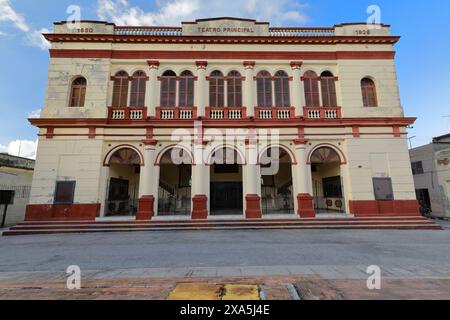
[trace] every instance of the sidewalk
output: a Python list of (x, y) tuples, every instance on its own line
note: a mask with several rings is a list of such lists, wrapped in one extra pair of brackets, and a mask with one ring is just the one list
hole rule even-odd
[[(82, 290), (67, 290), (65, 281), (60, 280), (8, 281), (0, 281), (0, 300), (30, 299), (47, 300), (61, 299), (92, 300), (166, 300), (179, 284), (214, 285), (228, 285), (232, 284), (255, 285), (259, 288), (259, 297), (263, 300), (332, 300), (361, 299), (365, 300), (380, 299), (388, 300), (393, 299), (450, 299), (450, 279), (383, 279), (381, 290), (369, 291), (366, 286), (366, 280), (338, 279), (328, 279), (318, 276), (263, 276), (259, 277), (195, 277), (182, 279), (178, 278), (147, 278), (90, 280), (82, 281)], [(196, 300), (196, 292), (192, 292), (192, 298)]]

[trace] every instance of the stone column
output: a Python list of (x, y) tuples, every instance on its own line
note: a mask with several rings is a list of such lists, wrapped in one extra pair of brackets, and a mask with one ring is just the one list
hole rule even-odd
[(202, 128), (196, 128), (194, 135), (194, 163), (192, 166), (192, 219), (195, 220), (208, 219), (208, 209), (209, 179), (210, 168), (206, 164), (204, 160), (205, 144), (203, 140)]
[(144, 154), (144, 166), (141, 167), (140, 178), (140, 184), (141, 188), (139, 191), (139, 202), (137, 216), (136, 215), (137, 220), (150, 220), (153, 218), (155, 211), (155, 200), (158, 193), (159, 175), (158, 168), (154, 165), (156, 156), (156, 148), (157, 140), (144, 140), (143, 143), (145, 145)]
[(255, 117), (255, 111), (254, 109), (256, 105), (255, 98), (255, 92), (254, 73), (255, 61), (244, 61), (243, 63), (245, 70), (245, 80), (243, 86), (243, 103), (247, 110), (247, 117)]
[(147, 116), (152, 117), (156, 117), (156, 107), (158, 107), (160, 103), (159, 85), (158, 76), (158, 72), (160, 64), (159, 61), (148, 61), (149, 68), (149, 80), (147, 86), (146, 94), (145, 99), (147, 107)]
[(311, 171), (311, 167), (307, 163), (307, 159), (306, 148), (307, 140), (303, 139), (298, 139), (294, 141), (296, 146), (295, 152), (297, 163), (292, 166), (293, 184), (294, 193), (297, 198), (297, 211), (298, 215), (302, 218), (315, 218), (315, 212), (313, 204), (312, 187), (311, 178), (312, 180)]
[(259, 184), (261, 183), (261, 170), (260, 166), (258, 162), (258, 155), (257, 140), (254, 133), (252, 129), (250, 129), (249, 138), (245, 141), (246, 145), (246, 156), (247, 160), (245, 165), (243, 167), (243, 179), (245, 179), (245, 188), (244, 192), (245, 196), (245, 219), (262, 219), (261, 205), (260, 190)]
[(304, 99), (304, 90), (303, 83), (301, 80), (301, 70), (302, 62), (298, 61), (294, 61), (289, 65), (291, 65), (293, 77), (292, 86), (292, 104), (295, 108), (295, 112), (297, 117), (303, 116), (303, 108), (305, 104)]
[(194, 104), (197, 108), (197, 116), (201, 117), (205, 117), (205, 109), (208, 103), (207, 94), (207, 88), (208, 84), (206, 80), (206, 70), (208, 65), (208, 61), (196, 61), (197, 71), (197, 82), (195, 88), (195, 95), (194, 100), (195, 100)]

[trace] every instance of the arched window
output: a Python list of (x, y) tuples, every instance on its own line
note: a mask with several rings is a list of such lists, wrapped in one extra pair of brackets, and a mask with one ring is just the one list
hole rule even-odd
[(275, 80), (274, 78), (275, 86), (275, 105), (278, 107), (291, 107), (290, 100), (289, 78), (286, 72), (282, 71), (278, 71), (275, 75)]
[(194, 78), (193, 74), (189, 71), (185, 71), (181, 73), (179, 83), (179, 107), (193, 107), (194, 101)]
[(133, 74), (131, 82), (130, 108), (131, 107), (144, 107), (145, 105), (145, 98), (147, 75), (142, 71), (138, 71)]
[(241, 74), (237, 71), (232, 71), (228, 73), (227, 80), (227, 89), (228, 107), (242, 107), (242, 78)]
[(213, 107), (221, 107), (225, 106), (224, 97), (224, 77), (221, 71), (213, 71), (210, 76), (209, 80), (210, 86), (210, 106)]
[(172, 71), (165, 71), (161, 77), (161, 101), (160, 103), (162, 107), (172, 107), (176, 106), (176, 83), (177, 79), (176, 74)]
[(112, 107), (126, 107), (127, 105), (128, 92), (129, 82), (129, 77), (126, 71), (120, 71), (112, 78), (114, 79), (113, 94)]
[(376, 87), (374, 81), (368, 78), (365, 78), (361, 80), (361, 86), (363, 99), (363, 103), (364, 107), (377, 107), (378, 105), (376, 91)]
[(326, 71), (321, 74), (321, 79), (322, 101), (322, 106), (327, 107), (336, 107), (337, 105), (336, 89), (335, 84), (335, 79), (334, 75), (330, 72)]
[(316, 73), (312, 71), (308, 71), (304, 74), (303, 81), (304, 81), (305, 99), (306, 107), (316, 107), (320, 106), (319, 89), (318, 84), (318, 80), (319, 80)]
[(256, 78), (257, 82), (257, 99), (258, 107), (271, 107), (273, 106), (272, 97), (272, 78), (269, 72), (265, 71), (262, 71), (258, 73)]
[(78, 77), (72, 82), (71, 89), (71, 93), (69, 106), (72, 107), (84, 107), (85, 103), (85, 99), (87, 82), (85, 78), (83, 77)]

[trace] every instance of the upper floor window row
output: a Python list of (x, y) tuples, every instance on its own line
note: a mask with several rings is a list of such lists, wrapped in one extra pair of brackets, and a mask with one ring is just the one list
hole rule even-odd
[(123, 71), (118, 71), (113, 78), (112, 76), (113, 84), (113, 88), (112, 107), (124, 107), (128, 106), (133, 107), (145, 107), (146, 82), (148, 79), (146, 73), (142, 71), (137, 71), (130, 77), (127, 72)]
[[(332, 73), (328, 71), (322, 72), (320, 77), (313, 71), (307, 71), (304, 75), (302, 79), (304, 83), (305, 101), (306, 107), (317, 107), (321, 106), (326, 107), (337, 107), (337, 102), (336, 87), (335, 82), (337, 79)], [(320, 83), (320, 89), (318, 88)]]
[(238, 71), (233, 71), (229, 72), (226, 77), (221, 71), (216, 70), (211, 73), (207, 80), (209, 80), (209, 107), (222, 107), (226, 106), (231, 107), (243, 107), (242, 88), (242, 82), (244, 79)]
[[(207, 78), (209, 81), (209, 107), (243, 107), (243, 80), (245, 80), (238, 71), (231, 71), (225, 76), (221, 71), (215, 70)], [(194, 86), (196, 78), (191, 71), (183, 71), (178, 78), (175, 72), (168, 70), (160, 77), (161, 85), (161, 107), (194, 107)], [(135, 71), (131, 77), (124, 71), (119, 71), (112, 77), (113, 85), (112, 107), (145, 107), (146, 83), (149, 79), (144, 71)], [(290, 107), (290, 78), (285, 71), (277, 71), (273, 77), (268, 71), (260, 71), (255, 78), (257, 90), (257, 107)], [(313, 71), (306, 71), (302, 78), (304, 85), (305, 107), (337, 107), (336, 84), (337, 79), (330, 71), (325, 71), (319, 76)], [(85, 103), (87, 83), (86, 78), (79, 76), (72, 81), (69, 102), (69, 107), (84, 107)], [(370, 78), (366, 77), (361, 80), (362, 101), (364, 107), (378, 107), (377, 92), (375, 82)]]
[[(196, 77), (193, 75), (191, 71), (183, 71), (178, 78), (176, 73), (170, 70), (164, 72), (160, 78), (161, 84), (161, 107), (173, 107), (177, 106), (182, 107), (194, 107), (194, 99), (195, 81)], [(178, 95), (176, 94), (178, 89)]]

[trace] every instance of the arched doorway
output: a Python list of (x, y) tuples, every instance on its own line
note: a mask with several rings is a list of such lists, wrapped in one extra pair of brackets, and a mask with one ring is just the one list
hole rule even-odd
[(341, 165), (342, 161), (340, 156), (337, 151), (330, 147), (321, 147), (312, 152), (310, 159), (312, 171), (313, 192), (315, 209), (317, 214), (339, 212), (343, 213), (346, 211), (341, 172)]
[(277, 147), (270, 147), (261, 155), (261, 187), (262, 213), (266, 215), (269, 214), (295, 214), (294, 203), (293, 185), (292, 172), (292, 159), (290, 155), (285, 149)]
[(107, 196), (105, 210), (105, 216), (135, 216), (138, 208), (139, 186), (140, 171), (142, 162), (142, 160), (138, 152), (131, 148), (125, 147), (117, 150), (112, 154), (108, 161), (109, 173), (107, 184)]
[(164, 153), (159, 161), (160, 171), (158, 197), (158, 216), (189, 216), (191, 212), (191, 191), (192, 159), (186, 150), (175, 147), (164, 152)]
[(208, 163), (210, 164), (210, 215), (214, 216), (221, 215), (243, 215), (243, 186), (242, 182), (243, 170), (242, 166), (244, 163), (243, 159), (235, 149), (228, 147), (224, 147), (218, 149), (213, 152), (211, 158)]

